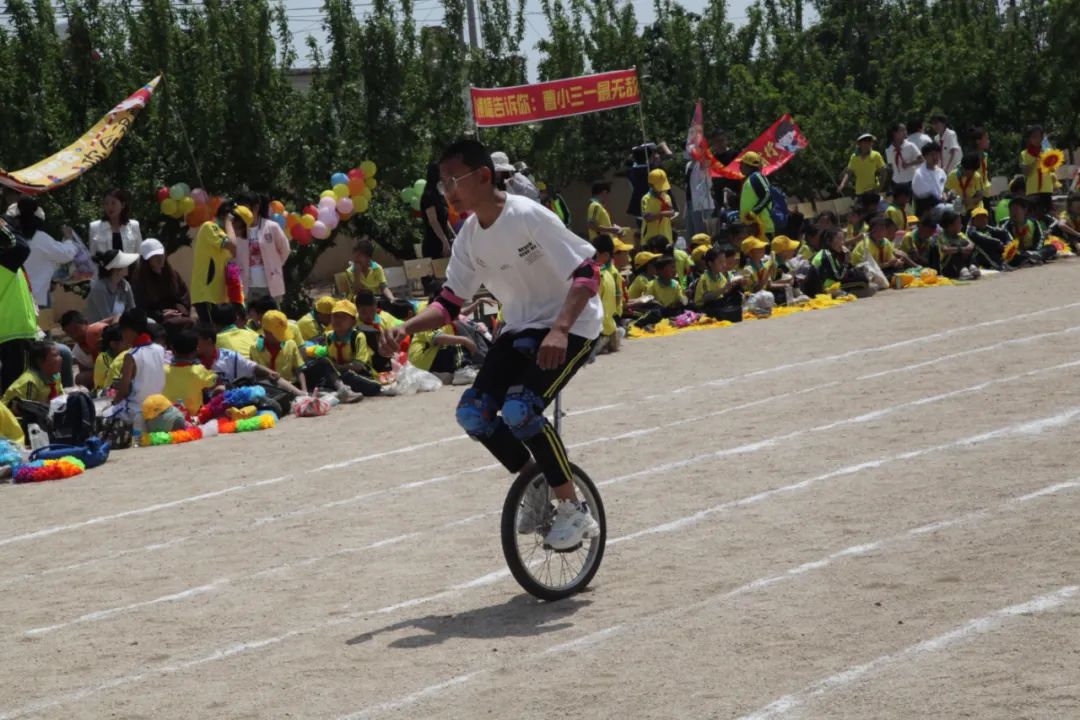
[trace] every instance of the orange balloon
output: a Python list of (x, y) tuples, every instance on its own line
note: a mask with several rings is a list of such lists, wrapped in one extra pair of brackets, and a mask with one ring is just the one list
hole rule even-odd
[(354, 195), (361, 193), (366, 186), (364, 178), (360, 177), (355, 178), (350, 178), (348, 182), (349, 194)]
[(199, 227), (210, 219), (210, 215), (209, 210), (206, 205), (196, 205), (194, 209), (186, 216), (186, 220), (189, 227), (194, 228), (198, 228)]
[(209, 217), (216, 217), (218, 210), (223, 202), (221, 197), (215, 196), (210, 198), (208, 203)]
[(280, 201), (274, 200), (270, 204), (271, 211), (276, 214), (280, 214), (284, 213), (285, 209), (284, 205)]
[(291, 213), (286, 216), (286, 224), (287, 228), (291, 228), (299, 222), (299, 217), (295, 214)]

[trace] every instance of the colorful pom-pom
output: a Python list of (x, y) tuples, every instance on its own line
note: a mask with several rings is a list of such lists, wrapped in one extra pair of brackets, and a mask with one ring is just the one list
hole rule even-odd
[(86, 465), (79, 459), (73, 456), (65, 456), (59, 459), (37, 461), (17, 466), (13, 474), (14, 483), (41, 482), (68, 478), (83, 473)]
[(235, 262), (227, 262), (225, 268), (225, 282), (228, 302), (232, 304), (244, 305), (244, 290), (239, 265)]
[(185, 429), (168, 432), (156, 432), (150, 433), (150, 444), (153, 446), (186, 443), (202, 439), (203, 433), (199, 427), (190, 427)]
[(263, 430), (272, 428), (276, 426), (276, 417), (271, 413), (235, 421), (224, 418), (219, 418), (218, 423), (219, 433), (226, 434)]
[(324, 345), (308, 344), (304, 346), (305, 357), (309, 359), (313, 359), (326, 358), (328, 355), (328, 348)]

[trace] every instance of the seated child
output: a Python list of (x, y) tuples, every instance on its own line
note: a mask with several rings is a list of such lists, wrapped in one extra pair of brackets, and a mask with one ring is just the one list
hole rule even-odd
[(768, 243), (755, 236), (751, 236), (742, 241), (741, 249), (745, 262), (742, 273), (746, 279), (744, 290), (749, 293), (754, 293), (767, 289), (772, 279), (775, 268), (775, 260), (767, 253)]
[(853, 207), (848, 213), (848, 219), (844, 234), (845, 242), (845, 246), (849, 249), (853, 248), (859, 244), (866, 236), (867, 227), (862, 214), (858, 207)]
[[(255, 367), (257, 375), (262, 371), (267, 373), (269, 379), (295, 396), (307, 393), (306, 380), (302, 371), (306, 362), (296, 342), (292, 339), (287, 317), (279, 310), (271, 310), (263, 314), (261, 323), (263, 332), (253, 349), (248, 360)], [(299, 388), (295, 387), (296, 382), (300, 384)]]
[(211, 314), (212, 320), (217, 330), (216, 345), (220, 348), (234, 351), (244, 358), (248, 357), (251, 348), (257, 340), (258, 334), (247, 328), (237, 327), (238, 317), (237, 309), (232, 304), (220, 304), (212, 307)]
[(1010, 181), (1009, 186), (1008, 195), (997, 202), (994, 211), (994, 221), (997, 226), (1002, 226), (1011, 218), (1010, 208), (1010, 204), (1013, 199), (1020, 198), (1026, 198), (1026, 179), (1022, 176), (1016, 176)]
[(335, 285), (338, 295), (347, 298), (353, 297), (359, 290), (366, 289), (387, 302), (392, 302), (396, 299), (388, 285), (383, 268), (372, 259), (374, 254), (374, 243), (366, 237), (357, 241), (353, 250), (352, 261), (346, 271), (335, 275)]
[(967, 235), (976, 247), (975, 260), (982, 267), (999, 270), (1012, 270), (1011, 266), (1004, 262), (1003, 257), (1004, 248), (1012, 240), (1008, 232), (1001, 228), (991, 226), (989, 222), (989, 212), (984, 208), (977, 208), (972, 211), (970, 220), (967, 230)]
[(106, 391), (119, 381), (122, 369), (123, 360), (127, 353), (127, 348), (124, 344), (122, 334), (116, 325), (107, 327), (102, 333), (100, 352), (95, 360), (93, 372), (93, 382), (95, 391)]
[(741, 274), (731, 275), (727, 269), (729, 250), (731, 257), (737, 260), (737, 254), (731, 246), (724, 246), (719, 248), (709, 248), (704, 258), (707, 269), (697, 283), (694, 300), (696, 310), (715, 319), (739, 322), (742, 318), (742, 306), (741, 287), (745, 280)]
[(14, 414), (19, 415), (17, 401), (28, 401), (48, 405), (53, 398), (60, 396), (63, 392), (60, 379), (61, 357), (59, 350), (53, 342), (31, 342), (27, 355), (27, 369), (7, 388), (2, 397), (2, 401)]
[[(390, 372), (392, 368), (390, 357), (382, 355), (380, 347), (381, 327), (386, 324), (386, 320), (377, 308), (375, 295), (367, 289), (362, 289), (356, 293), (354, 304), (358, 313), (356, 329), (363, 334), (368, 348), (372, 350), (369, 362), (375, 373)], [(398, 324), (397, 318), (388, 315), (390, 323)]]
[(655, 263), (662, 255), (647, 251), (641, 251), (634, 256), (634, 272), (627, 291), (627, 298), (631, 301), (637, 300), (647, 293), (649, 286), (656, 277), (656, 267)]
[(775, 301), (779, 305), (787, 304), (788, 288), (790, 288), (794, 298), (802, 295), (795, 282), (794, 274), (790, 271), (788, 264), (794, 257), (800, 246), (799, 242), (785, 235), (778, 235), (771, 242), (773, 265), (773, 272), (768, 284), (768, 289), (773, 293)]
[[(908, 216), (907, 208), (910, 203), (912, 198), (910, 184), (901, 184), (894, 186), (892, 194), (892, 202), (885, 211), (885, 214), (892, 219), (899, 233), (906, 233), (909, 229), (907, 220)], [(896, 236), (889, 236), (892, 239)]]
[(1010, 236), (1011, 240), (1018, 242), (1017, 251), (1009, 262), (1014, 267), (1025, 265), (1045, 263), (1055, 258), (1057, 251), (1053, 245), (1044, 245), (1044, 240), (1038, 224), (1028, 217), (1028, 200), (1023, 197), (1010, 199), (1009, 208), (1009, 218), (1002, 227)]
[(871, 218), (868, 229), (868, 233), (854, 248), (851, 255), (851, 263), (857, 265), (867, 261), (868, 257), (873, 259), (888, 278), (908, 265), (907, 256), (896, 251), (888, 234), (886, 218), (881, 216)]
[(117, 324), (122, 336), (123, 344), (129, 348), (123, 360), (120, 377), (113, 405), (118, 408), (119, 414), (141, 430), (143, 426), (141, 407), (144, 400), (151, 395), (163, 393), (165, 383), (165, 348), (151, 338), (146, 312), (133, 307), (122, 314)]
[(157, 394), (149, 397), (143, 402), (142, 412), (147, 432), (171, 432), (188, 428), (188, 423), (182, 411), (177, 408), (165, 395)]
[(940, 256), (937, 245), (936, 235), (938, 234), (938, 227), (933, 212), (926, 212), (919, 221), (917, 226), (908, 232), (902, 240), (900, 249), (914, 266), (939, 270)]
[(321, 344), (326, 333), (330, 331), (331, 315), (335, 301), (331, 296), (323, 296), (318, 299), (310, 312), (306, 314), (297, 322), (303, 342), (313, 342)]
[(1072, 192), (1068, 197), (1065, 211), (1061, 214), (1058, 228), (1063, 238), (1073, 250), (1074, 253), (1080, 253), (1080, 193)]
[(820, 249), (820, 240), (821, 228), (813, 223), (808, 223), (803, 226), (802, 240), (798, 252), (799, 256), (810, 262)]
[(677, 275), (677, 260), (673, 257), (664, 256), (655, 261), (657, 276), (648, 286), (648, 292), (662, 308), (661, 312), (666, 317), (672, 317), (682, 313), (688, 303)]
[(939, 251), (941, 255), (941, 272), (945, 277), (964, 279), (974, 279), (979, 277), (980, 272), (977, 266), (972, 263), (972, 256), (975, 249), (974, 245), (963, 232), (963, 220), (959, 214), (951, 210), (947, 210), (942, 213), (940, 221), (943, 232), (938, 241)]
[[(278, 303), (272, 296), (263, 296), (248, 304), (246, 328), (260, 335), (262, 334), (261, 319), (266, 312), (280, 310)], [(302, 334), (296, 321), (288, 320), (289, 337), (299, 344), (303, 342)]]
[(332, 314), (332, 331), (326, 337), (327, 355), (342, 382), (355, 392), (361, 393), (367, 397), (396, 394), (391, 387), (384, 387), (374, 379), (370, 363), (373, 353), (367, 344), (364, 334), (356, 328), (358, 312), (353, 302), (346, 300), (340, 300), (335, 304)]
[[(164, 368), (165, 381), (162, 393), (170, 402), (181, 402), (189, 415), (194, 416), (199, 412), (211, 391), (218, 387), (218, 376), (200, 362), (198, 355), (199, 335), (192, 329), (184, 329), (174, 334), (172, 341), (173, 361)], [(220, 389), (225, 389), (223, 384)]]
[(811, 262), (811, 270), (805, 282), (804, 289), (805, 293), (811, 297), (825, 293), (836, 295), (841, 295), (845, 294), (842, 287), (847, 269), (846, 251), (842, 235), (835, 229), (828, 228), (821, 231), (820, 238), (822, 249), (816, 254)]

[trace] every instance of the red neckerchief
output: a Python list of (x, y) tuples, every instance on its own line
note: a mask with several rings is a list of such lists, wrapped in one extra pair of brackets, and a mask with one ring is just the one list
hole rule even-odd
[(661, 208), (661, 212), (666, 212), (671, 210), (671, 206), (669, 202), (665, 198), (665, 193), (661, 191), (661, 192), (650, 190), (650, 191), (660, 202)]
[(270, 358), (270, 369), (276, 369), (276, 359), (281, 349), (281, 345), (280, 343), (273, 345), (267, 344), (264, 337), (263, 347), (268, 351)]
[(903, 142), (900, 146), (894, 145), (894, 165), (897, 171), (898, 172), (902, 171), (901, 163), (902, 159), (901, 153), (901, 149)]
[(212, 370), (216, 364), (219, 357), (219, 351), (215, 346), (214, 352), (212, 356), (210, 356), (210, 363), (205, 359), (200, 357), (199, 360), (205, 368)]
[(1024, 238), (1028, 235), (1030, 230), (1030, 226), (1026, 220), (1022, 229), (1018, 230), (1017, 235), (1018, 238)]
[(338, 339), (336, 333), (331, 333), (327, 339), (333, 343), (337, 359), (337, 363), (343, 365), (348, 362), (345, 358), (343, 350), (346, 345), (348, 345), (348, 342), (344, 342)]
[[(49, 401), (59, 396), (62, 392), (58, 389), (59, 383), (59, 374), (55, 374), (49, 379), (42, 378), (45, 382), (48, 388), (49, 393), (48, 398)], [(41, 373), (36, 372), (40, 377)]]
[(152, 337), (147, 333), (142, 333), (138, 335), (133, 344), (133, 348), (138, 347), (147, 346), (153, 343)]
[(974, 176), (967, 178), (966, 183), (960, 170), (958, 168), (957, 175), (958, 183), (960, 187), (961, 191), (961, 197), (966, 199), (967, 193), (967, 189), (970, 185)]

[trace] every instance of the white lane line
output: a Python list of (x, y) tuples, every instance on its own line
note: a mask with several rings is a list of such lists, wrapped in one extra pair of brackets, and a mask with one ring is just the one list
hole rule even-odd
[[(863, 354), (886, 352), (911, 345), (929, 342), (960, 333), (1079, 307), (1077, 302), (958, 327), (883, 345), (846, 351), (840, 354), (783, 364), (740, 375), (703, 382), (696, 387), (727, 385), (737, 381), (798, 368), (835, 362)], [(285, 481), (296, 478), (292, 475), (286, 475), (277, 478), (232, 486), (216, 491), (204, 493), (114, 514), (91, 518), (80, 522), (56, 526), (0, 539), (0, 546), (37, 539), (63, 532), (79, 529), (128, 517), (146, 514)], [(466, 435), (455, 435), (387, 451), (362, 456), (308, 470), (303, 474), (311, 474), (330, 469), (342, 468), (369, 461), (464, 439)], [(645, 397), (630, 402), (641, 402), (655, 398)], [(592, 408), (574, 412), (580, 414), (592, 412)]]
[(13, 576), (0, 580), (0, 587), (30, 581), (58, 573), (69, 572), (124, 557), (129, 555), (154, 552), (185, 543), (193, 538), (190, 536), (182, 536), (164, 542), (154, 543), (135, 548), (130, 548), (76, 563), (46, 569), (36, 572)]
[[(669, 618), (696, 613), (712, 605), (751, 593), (765, 590), (773, 586), (828, 567), (838, 561), (865, 555), (911, 538), (918, 538), (931, 532), (982, 520), (1001, 512), (1011, 510), (1034, 499), (1080, 488), (1080, 480), (1073, 480), (1052, 485), (1031, 493), (1006, 500), (995, 507), (975, 511), (959, 516), (921, 526), (881, 539), (841, 549), (817, 560), (806, 562), (775, 575), (758, 578), (729, 591), (716, 593), (690, 604), (642, 615), (631, 620), (527, 656), (513, 665), (519, 667), (543, 657), (552, 651), (584, 645), (596, 645), (609, 637), (638, 629), (652, 629), (665, 626)], [(372, 717), (391, 709), (399, 709), (440, 693), (490, 671), (491, 667), (465, 674), (468, 678), (451, 684), (440, 683), (401, 698), (375, 705), (345, 717), (350, 718), (363, 718)]]
[(1062, 606), (1074, 599), (1080, 591), (1080, 585), (1064, 586), (1051, 593), (1033, 598), (1026, 602), (1006, 607), (969, 621), (933, 638), (915, 644), (894, 653), (880, 656), (863, 664), (853, 666), (831, 676), (815, 681), (796, 693), (785, 695), (753, 713), (743, 716), (743, 720), (767, 720), (782, 717), (800, 709), (809, 702), (828, 693), (845, 687), (869, 675), (881, 672), (891, 666), (918, 661), (922, 657), (936, 653), (975, 636), (986, 634), (998, 629), (1002, 624), (1019, 616), (1043, 614)]
[[(276, 645), (294, 637), (310, 634), (355, 621), (457, 596), (467, 589), (492, 584), (510, 575), (508, 570), (501, 569), (430, 595), (406, 600), (377, 609), (353, 612), (288, 631), (280, 635), (253, 641), (234, 644), (180, 664), (160, 666), (135, 674), (118, 677), (105, 683), (85, 688), (4, 712), (0, 716), (0, 720), (9, 720), (80, 700), (92, 695), (118, 687), (131, 685), (153, 677), (167, 676), (191, 668), (223, 660), (246, 652)], [(1080, 405), (1068, 411), (1047, 417), (1021, 422), (979, 435), (967, 437), (945, 445), (935, 446), (934, 450), (973, 445), (1015, 434), (1037, 434), (1048, 429), (1061, 427), (1080, 415)], [(862, 463), (862, 467), (875, 467), (875, 461)], [(1061, 483), (1063, 489), (1071, 484)], [(352, 605), (344, 605), (345, 610)]]
[[(1080, 365), (1080, 361), (1073, 361), (980, 383), (966, 388), (910, 401), (881, 410), (739, 446), (663, 464), (600, 482), (598, 486), (602, 487), (632, 479), (655, 476), (660, 473), (728, 456), (755, 452), (808, 433), (822, 431), (879, 418), (908, 407), (918, 406), (982, 390), (992, 385), (1013, 382), (1021, 378)], [(691, 516), (607, 540), (610, 546), (631, 539), (678, 530), (701, 521), (714, 514), (769, 499), (777, 495), (808, 487), (819, 482), (866, 469), (866, 463), (859, 463), (790, 485), (762, 492), (749, 497), (723, 503), (700, 511)], [(275, 567), (229, 580), (245, 580), (310, 565), (347, 554), (372, 549), (371, 544), (358, 548), (340, 549), (328, 554), (282, 564)], [(37, 634), (63, 629), (76, 624), (109, 618), (120, 613), (158, 603), (159, 599), (91, 613), (75, 620), (56, 624), (44, 629), (27, 630), (25, 634)], [(788, 392), (772, 398), (765, 398), (742, 405), (723, 409), (695, 418), (682, 419), (665, 425), (674, 426), (791, 396), (795, 396), (837, 383)], [(893, 457), (876, 461), (874, 467), (901, 459), (910, 459), (949, 446), (945, 445), (917, 451), (910, 451)], [(419, 537), (425, 533), (418, 532), (378, 542), (389, 543)], [(446, 529), (460, 521), (451, 521), (436, 528), (435, 532)], [(637, 434), (657, 431), (665, 426), (656, 426), (645, 431), (632, 431)], [(402, 487), (415, 487), (416, 483), (409, 483)], [(323, 506), (317, 506), (308, 511), (313, 512)], [(295, 516), (301, 511), (295, 511), (288, 516)]]

